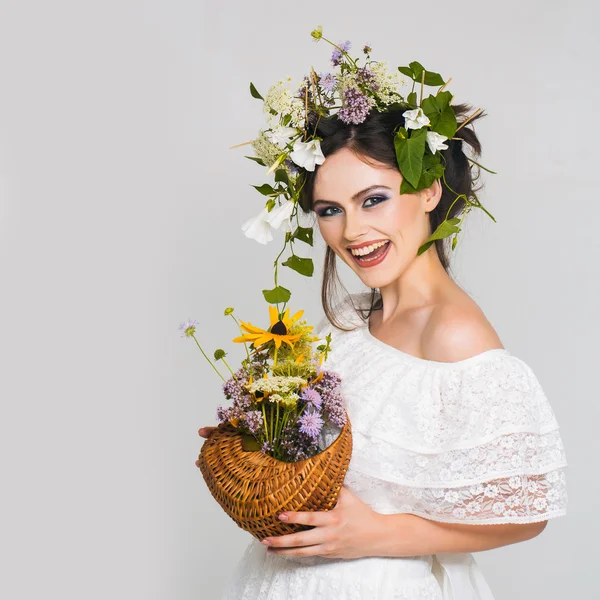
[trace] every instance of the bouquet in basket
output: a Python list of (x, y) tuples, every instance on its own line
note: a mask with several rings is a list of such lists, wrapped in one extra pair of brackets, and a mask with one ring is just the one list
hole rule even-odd
[[(190, 320), (180, 325), (182, 335), (193, 339), (207, 360), (223, 381), (222, 390), (232, 405), (217, 407), (218, 428), (203, 444), (198, 460), (198, 465), (213, 496), (236, 523), (259, 539), (269, 535), (298, 531), (306, 526), (282, 523), (276, 517), (281, 510), (328, 510), (334, 507), (351, 456), (351, 431), (340, 393), (341, 378), (335, 373), (322, 368), (330, 348), (331, 334), (326, 335), (325, 343), (314, 348), (313, 343), (321, 340), (312, 334), (313, 327), (301, 318), (304, 311), (300, 310), (290, 317), (288, 308), (281, 315), (275, 306), (269, 306), (270, 322), (266, 329), (235, 319), (233, 308), (225, 309), (225, 315), (233, 318), (242, 334), (232, 340), (245, 345), (246, 357), (235, 373), (226, 361), (226, 353), (220, 349), (214, 351), (214, 363), (207, 355), (196, 337), (196, 321)], [(220, 373), (219, 364), (230, 372), (227, 379)]]

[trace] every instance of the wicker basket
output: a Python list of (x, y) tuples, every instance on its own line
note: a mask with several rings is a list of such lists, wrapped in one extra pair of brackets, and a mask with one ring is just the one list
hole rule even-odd
[(286, 510), (297, 511), (325, 511), (334, 508), (349, 465), (352, 452), (352, 437), (350, 421), (348, 417), (336, 440), (323, 451), (309, 458), (296, 462), (283, 462), (259, 451), (247, 451), (243, 449), (241, 433), (228, 423), (222, 423), (203, 443), (198, 459), (198, 466), (211, 493), (227, 514), (242, 528), (260, 540), (268, 536), (278, 536), (313, 528), (304, 524), (285, 523), (278, 518), (279, 513)]

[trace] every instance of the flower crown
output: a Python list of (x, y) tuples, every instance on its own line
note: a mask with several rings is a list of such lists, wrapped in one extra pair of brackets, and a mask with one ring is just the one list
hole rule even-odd
[[(393, 132), (393, 140), (398, 167), (403, 177), (399, 193), (415, 193), (432, 185), (435, 180), (441, 178), (448, 189), (456, 196), (439, 226), (419, 248), (417, 256), (427, 250), (436, 240), (453, 236), (451, 248), (455, 249), (462, 222), (472, 207), (480, 208), (495, 222), (495, 218), (484, 208), (474, 192), (460, 194), (451, 189), (445, 177), (445, 158), (441, 151), (447, 149), (446, 140), (463, 140), (455, 134), (483, 109), (478, 109), (459, 125), (451, 102), (453, 95), (444, 89), (452, 79), (445, 81), (440, 74), (427, 70), (416, 61), (389, 72), (386, 61), (373, 61), (370, 55), (372, 48), (367, 44), (362, 49), (365, 59), (364, 65), (349, 55), (350, 41), (335, 44), (323, 36), (321, 25), (310, 33), (315, 41), (323, 40), (333, 46), (331, 62), (338, 72), (316, 73), (313, 67), (295, 92), (290, 89), (290, 77), (280, 80), (271, 87), (264, 98), (250, 82), (250, 92), (253, 97), (262, 100), (267, 118), (267, 127), (260, 130), (257, 139), (233, 147), (251, 144), (256, 154), (247, 158), (268, 168), (267, 175), (274, 173), (274, 182), (253, 187), (268, 199), (261, 213), (245, 222), (241, 227), (246, 236), (263, 244), (273, 240), (273, 230), (285, 231), (285, 243), (275, 262), (275, 287), (262, 293), (269, 304), (287, 303), (291, 295), (289, 290), (278, 284), (278, 262), (289, 243), (291, 254), (282, 264), (305, 276), (312, 276), (314, 268), (312, 259), (298, 256), (293, 249), (296, 240), (313, 246), (313, 228), (300, 226), (298, 215), (298, 202), (303, 184), (303, 173), (313, 170), (325, 161), (316, 127), (311, 122), (334, 115), (344, 123), (357, 125), (365, 121), (370, 112), (403, 111), (404, 126), (398, 125)], [(462, 198), (466, 204), (461, 217), (448, 218), (455, 203)], [(400, 74), (412, 79), (412, 88), (405, 98), (398, 89), (407, 83)], [(439, 87), (436, 93), (424, 97), (424, 86)], [(469, 158), (469, 162), (491, 173), (495, 173)], [(415, 84), (420, 84), (420, 98), (415, 90)]]

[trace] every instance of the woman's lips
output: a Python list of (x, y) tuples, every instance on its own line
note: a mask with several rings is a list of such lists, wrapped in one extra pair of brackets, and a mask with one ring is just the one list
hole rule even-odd
[[(383, 261), (387, 254), (391, 245), (389, 241), (382, 247), (376, 249), (373, 253), (364, 257), (356, 256), (350, 253), (356, 264), (362, 268), (366, 268), (378, 265)], [(360, 260), (364, 258), (371, 260)], [(375, 258), (371, 257), (375, 256)]]

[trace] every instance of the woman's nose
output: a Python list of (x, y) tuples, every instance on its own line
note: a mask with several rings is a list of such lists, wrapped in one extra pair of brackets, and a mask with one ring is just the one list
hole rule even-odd
[(367, 224), (357, 214), (347, 213), (345, 222), (344, 235), (345, 238), (350, 244), (365, 234), (367, 230)]

